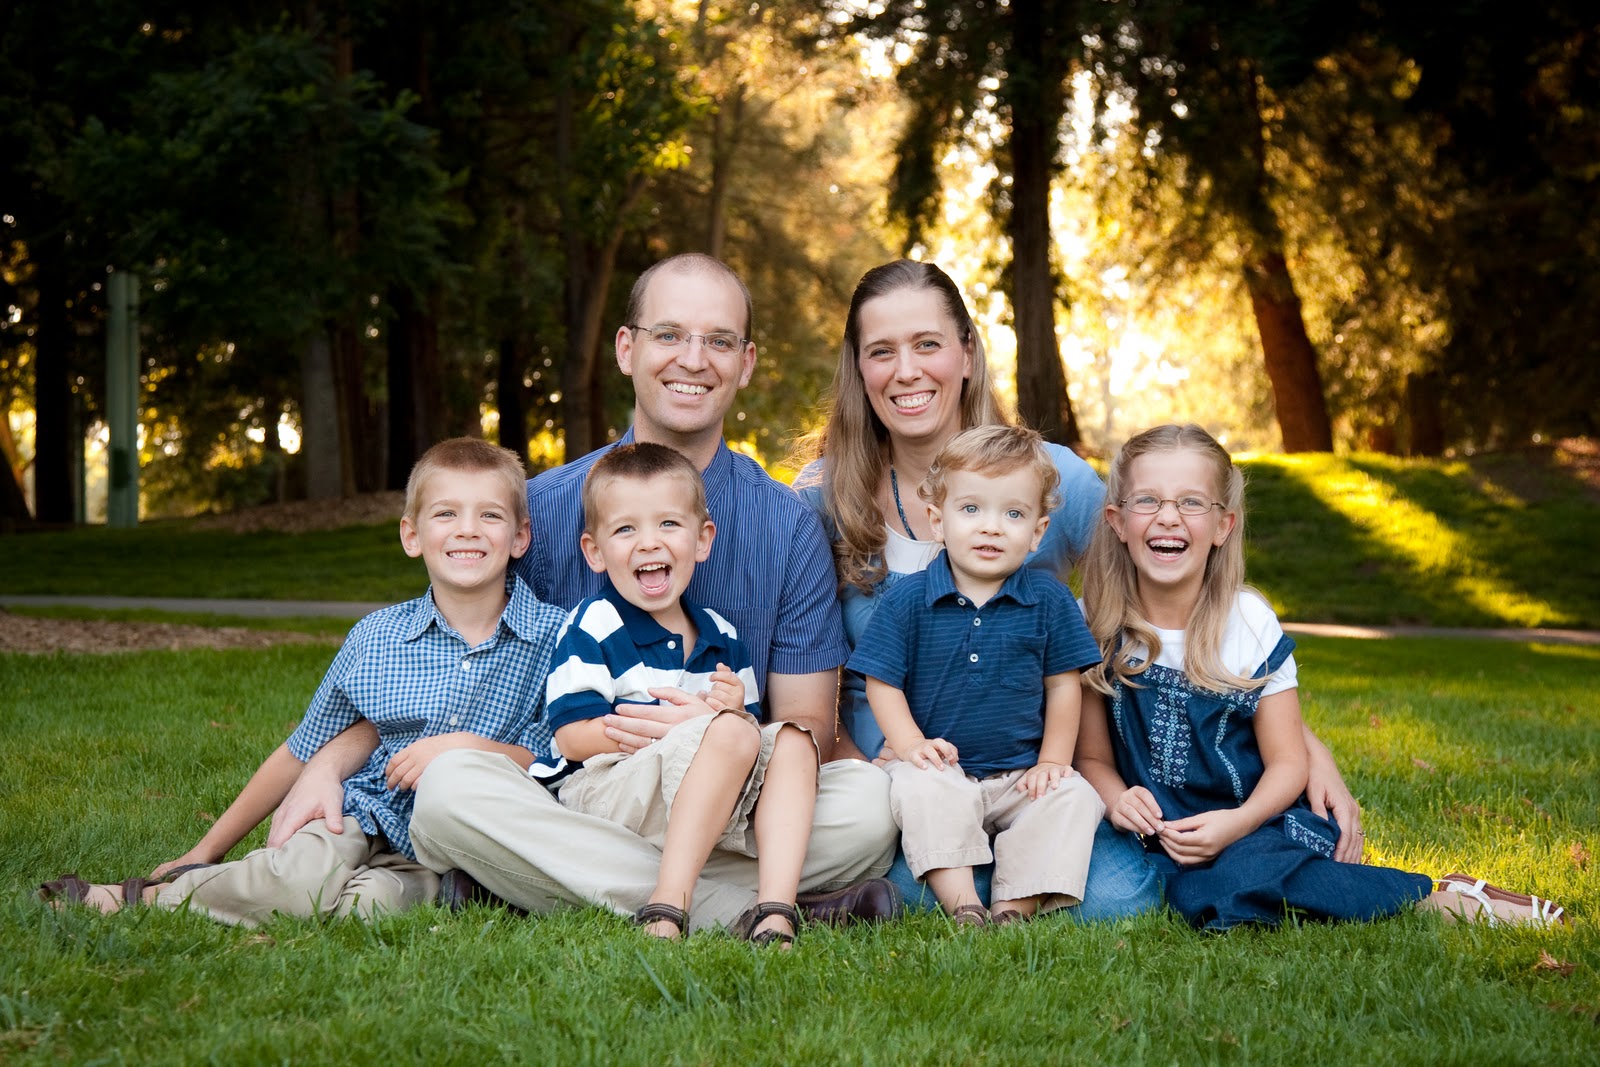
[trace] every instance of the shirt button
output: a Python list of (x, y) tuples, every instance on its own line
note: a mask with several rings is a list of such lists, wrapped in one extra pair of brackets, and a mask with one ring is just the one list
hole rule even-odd
[(678, 642), (669, 640), (667, 643), (667, 647), (670, 649), (676, 649)]
[(453, 726), (459, 725), (459, 717), (453, 715), (449, 720), (449, 724)]
[(958, 597), (958, 604), (962, 606), (967, 606), (967, 599), (960, 597)]
[(461, 662), (461, 670), (466, 671), (471, 671), (471, 661), (464, 658)]
[(974, 622), (974, 627), (981, 627), (982, 621), (981, 617), (975, 617)]
[(969, 655), (969, 661), (974, 663), (978, 662), (979, 658), (978, 654), (974, 653)]

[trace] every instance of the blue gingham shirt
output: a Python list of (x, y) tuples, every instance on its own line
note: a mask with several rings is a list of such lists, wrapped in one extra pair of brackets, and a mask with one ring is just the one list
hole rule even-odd
[(547, 674), (564, 612), (538, 600), (524, 584), (508, 577), (510, 599), (493, 634), (474, 648), (442, 617), (429, 592), (419, 598), (371, 613), (352, 629), (287, 744), (294, 757), (305, 762), (329, 740), (363, 717), (376, 727), (380, 742), (365, 766), (344, 782), (344, 814), (356, 817), (366, 834), (383, 834), (392, 850), (415, 859), (408, 829), (415, 793), (388, 788), (384, 772), (391, 757), (410, 743), (434, 735), (465, 730), (494, 741), (526, 747), (537, 756), (549, 754), (551, 733), (541, 714)]
[[(684, 596), (713, 610), (734, 625), (749, 650), (757, 680), (764, 694), (769, 688), (767, 673), (806, 674), (838, 668), (848, 657), (838, 601), (831, 550), (815, 513), (789, 488), (775, 481), (750, 457), (734, 454), (723, 441), (703, 474), (709, 512), (718, 529), (708, 560), (698, 565)], [(593, 463), (610, 448), (633, 441), (632, 429), (618, 442), (537, 476), (527, 484), (534, 543), (514, 568), (542, 600), (570, 609), (600, 590), (603, 576), (590, 570), (578, 547), (583, 529), (582, 484)]]
[(979, 608), (957, 589), (945, 552), (923, 571), (905, 576), (887, 589), (849, 661), (849, 669), (901, 689), (924, 737), (942, 737), (956, 746), (962, 771), (975, 778), (1036, 764), (1044, 730), (1044, 678), (1093, 666), (1101, 657), (1070, 590), (1056, 578), (1024, 565), (1008, 577), (998, 592)]

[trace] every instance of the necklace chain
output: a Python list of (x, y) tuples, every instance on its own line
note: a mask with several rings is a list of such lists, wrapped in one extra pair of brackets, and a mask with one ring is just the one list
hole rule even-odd
[(917, 536), (912, 530), (903, 507), (901, 500), (895, 468), (891, 465), (890, 470), (892, 494), (899, 517), (908, 537), (912, 540), (917, 540)]

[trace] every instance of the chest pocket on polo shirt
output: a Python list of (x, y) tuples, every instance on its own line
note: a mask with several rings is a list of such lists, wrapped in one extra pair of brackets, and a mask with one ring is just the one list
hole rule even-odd
[(983, 651), (990, 661), (983, 673), (986, 681), (1015, 692), (1043, 694), (1043, 660), (1047, 639), (1044, 633), (1029, 632), (1025, 633), (1003, 633), (995, 636)]

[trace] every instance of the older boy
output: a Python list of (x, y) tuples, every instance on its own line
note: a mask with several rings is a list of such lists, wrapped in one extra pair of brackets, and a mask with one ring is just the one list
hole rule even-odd
[[(424, 596), (368, 615), (351, 631), (287, 745), (268, 760), (217, 825), (186, 858), (180, 873), (156, 882), (135, 878), (118, 885), (90, 885), (70, 875), (40, 887), (45, 898), (81, 901), (108, 913), (140, 902), (173, 909), (186, 904), (228, 924), (255, 925), (274, 914), (367, 916), (435, 899), (439, 876), (417, 862), (408, 831), (416, 781), (436, 756), (449, 750), (467, 748), (500, 754), (525, 768), (548, 749), (549, 732), (540, 721), (544, 683), (562, 614), (509, 575), (510, 561), (524, 552), (531, 538), (520, 463), (514, 453), (480, 440), (461, 438), (435, 445), (416, 463), (408, 483), (399, 539), (408, 556), (423, 558), (431, 583)], [(337, 832), (320, 819), (298, 830), (281, 847), (259, 849), (234, 862), (215, 864), (275, 804), (302, 762), (359, 719), (374, 725), (379, 745), (360, 770), (344, 782), (343, 823)]]
[[(1048, 527), (1058, 475), (1037, 434), (1023, 428), (991, 424), (961, 432), (940, 451), (921, 490), (943, 552), (924, 571), (904, 577), (884, 594), (848, 665), (865, 676), (870, 707), (897, 761), (890, 764), (890, 801), (912, 873), (930, 886), (957, 923), (985, 926), (991, 920), (975, 889), (973, 866), (994, 861), (993, 919), (1007, 922), (1082, 901), (1095, 830), (1105, 811), (1096, 793), (1070, 769), (1079, 716), (1079, 670), (1099, 663), (1099, 653), (1069, 590), (1054, 578), (1022, 565)], [(998, 830), (991, 853), (988, 833)]]
[[(591, 468), (584, 486), (583, 557), (593, 571), (606, 577), (600, 591), (577, 606), (559, 640), (547, 692), (550, 725), (560, 757), (584, 763), (561, 787), (560, 800), (568, 808), (619, 823), (662, 850), (657, 884), (637, 917), (655, 936), (678, 937), (688, 928), (688, 907), (700, 872), (713, 849), (758, 858), (761, 902), (742, 930), (754, 940), (789, 942), (799, 922), (794, 906), (817, 792), (818, 752), (808, 732), (789, 722), (760, 723), (761, 707), (749, 654), (731, 622), (681, 595), (716, 538), (699, 472), (682, 454), (664, 445), (637, 443), (610, 450)], [(688, 695), (680, 705), (693, 715), (631, 755), (608, 732), (605, 719), (618, 704), (653, 704), (667, 688)]]

